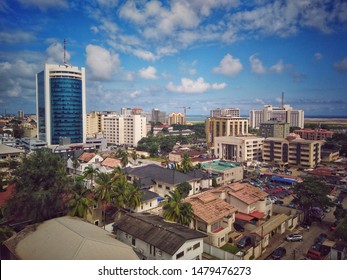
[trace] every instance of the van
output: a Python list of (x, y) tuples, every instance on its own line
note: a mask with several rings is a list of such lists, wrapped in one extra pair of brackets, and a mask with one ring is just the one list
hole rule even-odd
[(248, 236), (243, 236), (237, 243), (237, 247), (241, 249), (242, 249), (246, 247), (251, 244), (251, 238)]
[(308, 258), (314, 260), (320, 260), (324, 259), (324, 257), (320, 251), (317, 251), (311, 248), (310, 248), (307, 253), (306, 256)]

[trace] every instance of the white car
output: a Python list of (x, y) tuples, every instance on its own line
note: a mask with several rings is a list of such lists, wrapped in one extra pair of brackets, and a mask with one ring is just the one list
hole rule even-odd
[(299, 234), (290, 234), (288, 235), (287, 235), (285, 239), (288, 241), (292, 242), (297, 241), (303, 241), (303, 236)]

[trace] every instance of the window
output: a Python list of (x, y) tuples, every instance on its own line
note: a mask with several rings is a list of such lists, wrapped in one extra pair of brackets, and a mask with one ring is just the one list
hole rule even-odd
[(184, 256), (184, 251), (181, 252), (176, 255), (176, 259), (178, 259)]
[(134, 238), (132, 238), (132, 246), (136, 246), (136, 239)]
[(199, 242), (194, 245), (193, 246), (193, 250), (194, 250), (200, 247), (200, 242)]

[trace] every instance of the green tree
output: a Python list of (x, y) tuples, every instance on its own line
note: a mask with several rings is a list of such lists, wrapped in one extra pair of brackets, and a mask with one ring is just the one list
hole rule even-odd
[(304, 222), (308, 222), (310, 218), (309, 215), (309, 211), (311, 207), (320, 207), (322, 210), (326, 207), (331, 205), (331, 202), (327, 196), (330, 192), (329, 188), (326, 185), (320, 178), (312, 176), (304, 176), (302, 182), (295, 185), (294, 190), (299, 203), (302, 207), (304, 212)]
[(180, 165), (180, 167), (182, 171), (182, 172), (187, 173), (188, 173), (194, 169), (188, 152), (184, 152)]
[(344, 218), (340, 220), (336, 228), (336, 233), (335, 231), (336, 236), (346, 242), (347, 242), (347, 217), (344, 217)]
[(0, 229), (0, 247), (3, 243), (3, 242), (10, 238), (11, 236), (15, 234), (15, 230), (14, 232), (10, 227), (6, 226), (1, 226)]
[(106, 205), (111, 203), (114, 194), (112, 184), (112, 175), (105, 173), (99, 173), (97, 176), (96, 181), (97, 187), (96, 191), (96, 195), (98, 202), (102, 205), (103, 209), (103, 222), (105, 228), (106, 220)]
[(190, 191), (192, 190), (192, 186), (187, 182), (184, 182), (180, 184), (177, 187), (177, 188), (180, 194), (183, 199), (187, 197), (188, 196)]
[(130, 183), (126, 184), (124, 199), (125, 201), (125, 207), (127, 207), (133, 210), (135, 210), (141, 203), (142, 193), (138, 187)]
[(7, 219), (17, 222), (31, 220), (34, 222), (40, 222), (57, 216), (58, 214), (66, 212), (67, 208), (64, 199), (71, 184), (66, 172), (65, 161), (47, 149), (40, 149), (31, 154), (23, 159), (23, 161), (13, 173), (14, 177), (13, 181), (16, 185), (14, 189), (12, 198), (7, 203), (5, 207), (5, 215)]
[(93, 165), (90, 164), (84, 169), (83, 174), (84, 178), (86, 178), (89, 182), (89, 187), (93, 189), (94, 189), (94, 183), (95, 175), (96, 177), (99, 172), (98, 169), (94, 168)]
[(170, 195), (166, 198), (168, 198), (167, 202), (163, 205), (163, 216), (166, 220), (175, 222), (179, 223), (183, 225), (189, 225), (193, 218), (193, 210), (191, 204), (187, 202), (183, 202), (182, 199), (181, 195), (178, 189), (176, 188), (174, 192), (170, 192)]
[(126, 152), (124, 153), (123, 154), (121, 159), (121, 163), (122, 167), (126, 167), (127, 166), (129, 162), (128, 153)]
[(74, 216), (75, 216), (86, 219), (87, 215), (92, 213), (91, 207), (95, 204), (91, 190), (86, 188), (85, 187), (83, 183), (83, 177), (78, 177), (75, 181), (73, 186), (71, 189), (71, 196), (67, 204), (69, 211), (69, 215)]
[(131, 157), (133, 160), (135, 165), (136, 165), (138, 156), (135, 148), (131, 155)]

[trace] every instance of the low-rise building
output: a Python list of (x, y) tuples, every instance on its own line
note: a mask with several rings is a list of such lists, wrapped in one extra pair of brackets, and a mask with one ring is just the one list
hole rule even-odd
[(118, 218), (117, 218), (113, 227), (117, 235), (117, 239), (126, 244), (133, 247), (136, 252), (140, 255), (142, 259), (155, 260), (201, 260), (203, 251), (203, 240), (206, 236), (206, 234), (189, 228), (176, 223), (166, 221), (161, 217), (147, 213), (138, 214), (134, 213), (124, 213)]
[(243, 179), (243, 168), (241, 164), (240, 163), (221, 160), (211, 160), (213, 161), (203, 162), (201, 165), (203, 169), (213, 176), (216, 176), (217, 180), (217, 184), (226, 184), (239, 181)]
[(266, 122), (262, 122), (260, 125), (260, 135), (265, 138), (271, 137), (280, 138), (285, 138), (290, 132), (290, 123), (286, 122), (279, 121), (275, 119), (274, 120), (270, 120)]
[(206, 233), (208, 237), (204, 240), (209, 244), (219, 248), (226, 244), (228, 241), (228, 237), (229, 233), (233, 230), (233, 224), (235, 220), (235, 213), (237, 210), (234, 206), (226, 202), (222, 199), (210, 192), (204, 192), (204, 193), (189, 197), (184, 200), (192, 205), (194, 216), (194, 221), (190, 226), (196, 230)]
[(311, 140), (326, 140), (327, 138), (331, 138), (333, 135), (335, 133), (326, 129), (303, 129), (301, 130), (294, 130), (294, 133), (299, 135), (302, 139)]
[(231, 160), (231, 161), (243, 163), (243, 162), (250, 163), (254, 161), (260, 161), (262, 158), (262, 150), (264, 139), (263, 137), (258, 137), (249, 135), (251, 136), (236, 136), (215, 137), (215, 144), (214, 153), (215, 157), (226, 160)]

